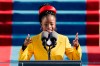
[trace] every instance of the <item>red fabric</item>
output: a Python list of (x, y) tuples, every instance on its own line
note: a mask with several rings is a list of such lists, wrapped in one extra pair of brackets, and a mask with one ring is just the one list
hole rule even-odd
[[(11, 57), (10, 59), (11, 55), (11, 49), (12, 45), (11, 47), (12, 43), (12, 12), (13, 6), (12, 8), (13, 4), (12, 0), (0, 0), (0, 62), (2, 62), (4, 63), (0, 63), (0, 66), (10, 66), (10, 61)], [(6, 62), (8, 63), (5, 63)]]
[[(88, 66), (100, 66), (100, 63), (97, 62), (100, 62), (100, 53), (99, 49), (100, 51), (99, 42), (99, 0), (87, 0), (86, 4), (87, 2), (86, 7), (86, 25), (87, 23), (86, 28), (86, 35), (87, 33), (86, 38), (87, 49), (88, 61), (89, 62)], [(94, 65), (93, 63), (94, 61)], [(96, 24), (93, 24), (94, 23)]]

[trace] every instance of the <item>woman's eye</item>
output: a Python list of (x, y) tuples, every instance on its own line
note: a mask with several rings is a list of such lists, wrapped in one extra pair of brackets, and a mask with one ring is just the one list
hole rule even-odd
[(53, 25), (52, 23), (51, 25)]
[(48, 24), (45, 24), (46, 27)]

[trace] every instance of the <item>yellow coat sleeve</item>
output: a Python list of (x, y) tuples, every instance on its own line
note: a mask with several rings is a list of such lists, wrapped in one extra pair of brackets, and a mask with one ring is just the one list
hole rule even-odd
[(65, 49), (65, 53), (70, 60), (81, 60), (82, 52), (82, 48), (81, 50), (80, 44), (77, 49), (75, 47), (71, 47), (71, 45), (68, 38), (66, 38), (66, 44), (65, 42), (66, 46)]
[(19, 61), (26, 60), (30, 60), (30, 59), (32, 56), (34, 52), (33, 44), (31, 44), (33, 43), (29, 44), (25, 50), (23, 52), (22, 48), (20, 49), (19, 56)]

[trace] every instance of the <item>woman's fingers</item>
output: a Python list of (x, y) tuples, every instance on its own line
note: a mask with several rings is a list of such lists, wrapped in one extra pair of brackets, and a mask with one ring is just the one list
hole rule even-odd
[(75, 39), (73, 41), (74, 46), (76, 46), (77, 47), (79, 43), (78, 40), (78, 33), (77, 31)]
[(29, 33), (24, 42), (25, 47), (26, 46), (33, 41), (32, 40), (30, 37), (30, 35)]
[(26, 38), (27, 41), (30, 40), (30, 34), (28, 34), (28, 36)]
[(28, 41), (29, 43), (33, 41), (32, 40), (31, 38), (28, 38)]
[(78, 40), (78, 31), (76, 34), (75, 40)]

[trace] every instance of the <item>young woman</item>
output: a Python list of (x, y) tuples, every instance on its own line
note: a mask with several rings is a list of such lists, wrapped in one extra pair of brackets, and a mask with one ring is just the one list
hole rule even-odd
[(56, 9), (52, 6), (48, 4), (44, 4), (46, 5), (41, 6), (39, 10), (39, 19), (41, 27), (42, 32), (40, 34), (36, 35), (31, 38), (30, 39), (28, 34), (28, 36), (25, 40), (23, 45), (22, 46), (22, 47), (19, 53), (19, 60), (31, 60), (29, 59), (33, 56), (31, 55), (34, 55), (35, 60), (48, 60), (48, 56), (47, 49), (48, 51), (48, 46), (46, 46), (47, 50), (44, 48), (42, 40), (41, 41), (42, 33), (45, 31), (49, 33), (47, 34), (49, 34), (55, 31), (57, 35), (57, 39), (55, 47), (51, 49), (51, 51), (50, 56), (51, 60), (63, 60), (64, 55), (65, 53), (67, 57), (71, 60), (81, 60), (82, 51), (78, 41), (78, 33), (76, 33), (76, 36), (74, 40), (73, 41), (73, 47), (71, 47), (71, 43), (70, 45), (68, 37), (57, 33), (56, 30)]

